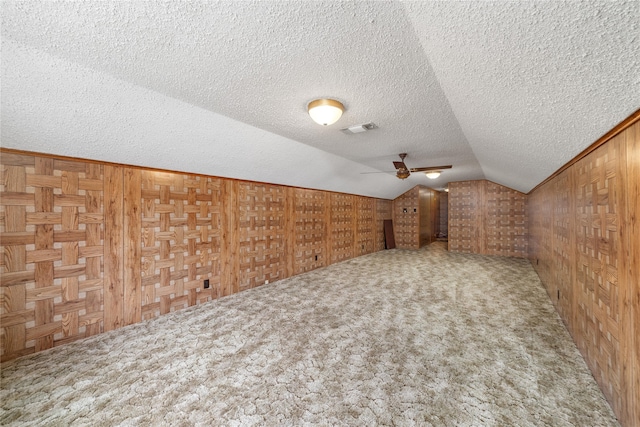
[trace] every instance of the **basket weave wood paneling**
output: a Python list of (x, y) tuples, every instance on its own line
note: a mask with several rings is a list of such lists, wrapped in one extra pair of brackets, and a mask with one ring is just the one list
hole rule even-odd
[(103, 166), (87, 163), (63, 161), (54, 159), (3, 153), (1, 160), (0, 228), (2, 260), (1, 289), (2, 359), (6, 360), (99, 333), (103, 326), (102, 300), (103, 214)]
[(482, 222), (482, 202), (481, 181), (465, 181), (463, 182), (455, 182), (449, 183), (449, 205), (448, 214), (449, 231), (448, 246), (449, 250), (454, 252), (475, 253), (482, 253), (482, 243), (483, 237)]
[[(206, 177), (150, 171), (142, 171), (141, 178), (142, 212), (141, 225), (141, 307), (143, 320), (154, 317), (217, 297), (216, 291), (220, 283), (219, 264), (220, 249), (218, 221), (220, 198), (220, 180)], [(204, 290), (203, 279), (210, 279), (210, 288)]]
[(330, 232), (329, 245), (331, 253), (331, 263), (335, 263), (353, 258), (355, 253), (354, 246), (355, 242), (356, 222), (356, 216), (357, 210), (356, 203), (352, 195), (336, 193), (330, 193), (330, 217), (329, 226)]
[(605, 395), (623, 425), (640, 425), (640, 351), (639, 344), (640, 270), (637, 266), (640, 250), (640, 230), (633, 219), (637, 213), (640, 194), (640, 123), (635, 124), (567, 168), (530, 194), (528, 198), (528, 211), (531, 219), (530, 234), (531, 249), (530, 256), (535, 268)]
[(454, 182), (449, 184), (449, 249), (455, 252), (460, 252), (522, 257), (528, 257), (527, 224), (526, 195), (503, 186), (485, 180), (477, 181)]
[[(0, 284), (1, 357), (3, 361), (133, 323), (248, 288), (376, 250), (376, 242), (384, 242), (382, 220), (391, 217), (391, 201), (203, 176), (149, 170), (118, 165), (56, 158), (2, 150), (0, 161)], [(204, 279), (210, 280), (210, 288), (204, 289)]]
[(359, 197), (355, 196), (357, 203), (357, 217), (356, 221), (357, 233), (357, 240), (355, 250), (357, 256), (368, 254), (374, 252), (375, 242), (375, 200), (367, 197)]
[(287, 277), (286, 270), (286, 258), (285, 199), (286, 191), (285, 187), (272, 185), (240, 182), (238, 200), (239, 206), (239, 267), (240, 271), (239, 282), (240, 291), (262, 285), (267, 281), (272, 282)]
[(586, 356), (587, 362), (608, 399), (616, 409), (622, 406), (620, 392), (621, 369), (620, 346), (620, 302), (619, 277), (624, 274), (620, 267), (620, 257), (624, 255), (619, 238), (619, 225), (623, 210), (620, 178), (621, 168), (620, 146), (615, 139), (575, 164), (576, 184), (576, 232), (577, 268), (576, 272), (577, 290), (577, 315), (578, 346)]
[(396, 246), (403, 249), (418, 249), (420, 246), (420, 218), (418, 210), (419, 208), (419, 187), (415, 187), (393, 200), (393, 224)]
[(295, 225), (294, 274), (302, 273), (326, 265), (325, 242), (326, 227), (325, 218), (327, 207), (325, 203), (325, 193), (321, 191), (302, 189), (295, 189), (294, 194), (295, 200), (294, 205)]
[(374, 251), (379, 251), (385, 249), (384, 220), (392, 219), (393, 202), (389, 200), (375, 199), (375, 236)]
[(484, 254), (520, 257), (527, 257), (526, 195), (498, 184), (488, 181), (484, 181), (483, 186), (484, 191), (483, 198), (484, 202), (485, 234), (486, 249)]

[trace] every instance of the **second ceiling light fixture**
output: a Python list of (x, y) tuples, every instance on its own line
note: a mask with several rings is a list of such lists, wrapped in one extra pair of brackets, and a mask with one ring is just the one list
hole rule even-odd
[(317, 123), (325, 126), (330, 125), (338, 121), (345, 109), (342, 103), (336, 100), (324, 98), (322, 99), (318, 99), (311, 101), (308, 105), (308, 112), (311, 118)]

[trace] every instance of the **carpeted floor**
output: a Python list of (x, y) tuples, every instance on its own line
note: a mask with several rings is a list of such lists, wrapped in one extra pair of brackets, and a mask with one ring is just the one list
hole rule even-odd
[(618, 423), (555, 311), (528, 260), (448, 253), (440, 242), (416, 251), (391, 250), (372, 254), (38, 354), (3, 365), (0, 420), (1, 425), (200, 425), (276, 425), (563, 426), (612, 426)]

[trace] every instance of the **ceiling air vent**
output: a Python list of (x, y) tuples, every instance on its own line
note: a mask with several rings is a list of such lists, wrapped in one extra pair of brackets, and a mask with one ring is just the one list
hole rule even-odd
[(347, 128), (341, 129), (342, 132), (346, 134), (354, 134), (361, 133), (378, 128), (379, 127), (372, 122), (351, 126)]

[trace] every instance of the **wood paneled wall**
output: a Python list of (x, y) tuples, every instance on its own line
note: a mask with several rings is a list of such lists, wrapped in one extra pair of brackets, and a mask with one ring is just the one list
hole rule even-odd
[(356, 241), (355, 248), (356, 256), (358, 256), (374, 252), (376, 240), (375, 229), (376, 223), (375, 218), (376, 212), (374, 199), (361, 197), (356, 197), (357, 207), (356, 230)]
[(325, 241), (327, 241), (327, 229), (328, 225), (325, 220), (330, 207), (326, 202), (326, 196), (324, 192), (315, 190), (298, 189), (294, 189), (295, 202), (294, 213), (295, 229), (294, 274), (302, 273), (328, 264), (325, 252)]
[(280, 186), (256, 183), (239, 182), (238, 202), (238, 237), (239, 291), (252, 288), (290, 276), (293, 272), (287, 272), (287, 229), (285, 225), (287, 188)]
[(403, 249), (418, 249), (420, 246), (420, 217), (418, 212), (419, 206), (419, 190), (417, 186), (409, 190), (393, 200), (393, 225), (396, 247)]
[(329, 195), (330, 216), (329, 225), (329, 237), (328, 241), (329, 247), (328, 251), (331, 255), (330, 264), (355, 257), (355, 246), (357, 241), (356, 234), (356, 224), (357, 206), (353, 196), (345, 194), (333, 193)]
[(486, 180), (449, 182), (448, 207), (448, 237), (449, 251), (519, 257), (526, 257), (528, 253), (526, 195), (519, 192)]
[(480, 216), (483, 210), (481, 185), (481, 181), (464, 181), (460, 182), (449, 183), (449, 190), (448, 224), (449, 228), (448, 245), (449, 250), (454, 252), (477, 253), (482, 253), (483, 245), (481, 241), (484, 237), (481, 219)]
[[(351, 195), (179, 173), (163, 172), (130, 167), (22, 154), (2, 149), (0, 161), (0, 310), (2, 360), (7, 360), (165, 314), (186, 307), (371, 252), (384, 249), (383, 220), (392, 218), (391, 201)], [(209, 288), (204, 288), (204, 280), (209, 280)]]
[[(220, 282), (220, 228), (215, 225), (220, 222), (221, 180), (204, 177), (131, 169), (126, 172), (137, 177), (129, 182), (131, 204), (138, 202), (140, 208), (125, 210), (124, 218), (131, 223), (126, 228), (129, 232), (128, 247), (140, 247), (135, 252), (125, 256), (124, 261), (131, 263), (130, 270), (140, 270), (140, 279), (135, 275), (123, 281), (130, 284), (140, 281), (140, 297), (136, 292), (129, 296), (131, 301), (141, 301), (141, 304), (125, 304), (132, 309), (141, 309), (141, 314), (127, 318), (127, 324), (154, 317), (216, 297)], [(211, 287), (204, 290), (202, 284), (204, 279), (210, 280)], [(140, 222), (135, 221), (140, 216)]]
[[(1, 296), (2, 351), (10, 358), (42, 350), (102, 331), (105, 314), (103, 304), (105, 287), (112, 284), (103, 279), (104, 268), (114, 268), (106, 259), (112, 256), (105, 248), (105, 205), (104, 190), (108, 179), (103, 166), (99, 165), (3, 153), (0, 172), (2, 191), (0, 195), (0, 236), (3, 256), (0, 260), (1, 274)], [(109, 241), (120, 237), (112, 236)]]
[(640, 228), (638, 222), (640, 207), (640, 122), (637, 122), (532, 192), (528, 199), (528, 210), (531, 221), (530, 234), (530, 258), (553, 302), (600, 386), (622, 424), (628, 426), (640, 426)]
[(435, 237), (439, 211), (438, 192), (432, 189), (422, 186), (417, 186), (401, 195), (393, 201), (393, 210), (394, 232), (396, 244), (398, 248), (407, 249), (417, 249), (434, 241)]

